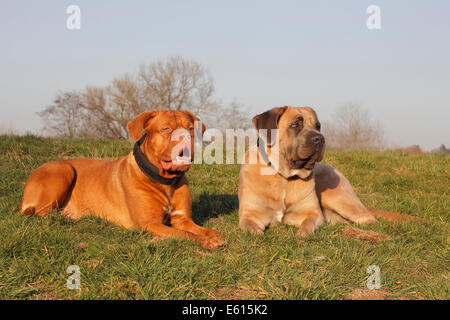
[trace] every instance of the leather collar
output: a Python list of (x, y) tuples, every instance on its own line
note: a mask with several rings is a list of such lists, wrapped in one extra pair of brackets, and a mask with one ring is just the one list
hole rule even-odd
[(259, 152), (264, 162), (277, 172), (277, 171), (272, 164), (267, 154), (264, 140), (262, 139), (258, 136), (257, 145)]
[(176, 187), (179, 182), (184, 176), (184, 172), (180, 175), (173, 178), (168, 178), (162, 177), (159, 173), (159, 168), (158, 168), (150, 162), (142, 152), (140, 146), (144, 142), (146, 135), (145, 131), (142, 136), (135, 144), (133, 149), (133, 153), (135, 160), (143, 174), (147, 176), (151, 180), (160, 184), (167, 185), (174, 187)]
[(285, 177), (280, 173), (278, 171), (273, 165), (270, 160), (267, 154), (264, 140), (262, 139), (258, 136), (257, 145), (260, 155), (264, 162), (268, 165), (280, 176), (285, 179), (289, 181), (300, 179), (297, 175), (290, 177)]

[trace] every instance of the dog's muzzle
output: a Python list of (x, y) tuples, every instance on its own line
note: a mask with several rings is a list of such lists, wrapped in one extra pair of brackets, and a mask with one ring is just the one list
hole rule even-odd
[(318, 133), (320, 134), (315, 134), (308, 138), (308, 146), (312, 153), (306, 158), (301, 158), (290, 160), (290, 164), (291, 168), (296, 169), (302, 169), (313, 170), (315, 163), (321, 161), (323, 157), (324, 151), (325, 140), (322, 134)]

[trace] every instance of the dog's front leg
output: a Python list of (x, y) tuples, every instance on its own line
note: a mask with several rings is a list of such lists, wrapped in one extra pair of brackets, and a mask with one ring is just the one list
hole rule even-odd
[(317, 229), (324, 223), (324, 219), (321, 211), (312, 210), (314, 211), (300, 212), (287, 212), (283, 218), (282, 222), (286, 224), (298, 226), (297, 235), (301, 237), (306, 237), (314, 233), (316, 229)]
[(146, 231), (150, 234), (156, 237), (161, 238), (187, 239), (199, 242), (203, 248), (212, 250), (220, 247), (224, 244), (218, 237), (206, 236), (199, 235), (185, 230), (181, 230), (174, 227), (170, 227), (165, 225), (161, 223), (150, 223), (146, 225)]
[(282, 223), (290, 225), (293, 225), (298, 227), (297, 235), (301, 237), (306, 237), (314, 233), (325, 221), (324, 217), (317, 198), (314, 193), (311, 198), (307, 198), (287, 208), (286, 212), (282, 219)]
[(138, 198), (135, 194), (135, 198), (129, 197), (133, 201), (129, 201), (135, 205), (131, 207), (130, 213), (134, 226), (143, 230), (155, 237), (165, 239), (165, 238), (184, 239), (192, 240), (200, 243), (204, 248), (211, 249), (215, 249), (216, 247), (215, 243), (210, 243), (204, 239), (205, 237), (186, 230), (182, 230), (173, 226), (164, 225), (165, 217), (167, 213), (164, 207), (164, 203), (160, 203), (155, 201), (150, 201), (146, 196), (141, 194)]
[(192, 204), (191, 195), (187, 184), (185, 184), (176, 189), (173, 196), (173, 209), (170, 215), (170, 225), (176, 229), (192, 233), (201, 237), (201, 242), (208, 246), (213, 246), (215, 248), (221, 247), (225, 243), (220, 233), (214, 230), (197, 225), (192, 219)]

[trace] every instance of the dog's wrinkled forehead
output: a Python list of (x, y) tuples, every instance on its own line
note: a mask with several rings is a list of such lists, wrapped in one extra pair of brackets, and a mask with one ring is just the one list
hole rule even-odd
[(188, 114), (184, 112), (180, 111), (173, 111), (161, 110), (158, 114), (147, 123), (146, 129), (153, 128), (157, 130), (166, 127), (170, 127), (171, 129), (180, 128), (186, 128), (190, 127), (194, 123), (195, 119)]
[[(186, 110), (173, 111), (167, 110), (153, 110), (151, 111), (146, 111), (138, 115), (130, 121), (129, 121), (127, 125), (130, 136), (134, 141), (138, 141), (142, 134), (143, 128), (149, 134), (157, 132), (170, 132), (178, 128), (182, 128), (190, 130), (194, 123), (200, 120), (192, 113)], [(206, 131), (204, 126), (202, 123), (202, 132)]]
[(314, 126), (318, 121), (316, 113), (312, 108), (308, 107), (288, 107), (284, 113), (281, 117), (279, 121), (279, 127), (280, 129), (284, 128), (288, 128), (292, 122), (299, 118), (303, 118), (304, 123)]
[(275, 143), (277, 134), (272, 135), (271, 133), (273, 129), (278, 129), (282, 133), (288, 131), (289, 127), (293, 125), (296, 121), (302, 124), (302, 127), (306, 126), (320, 128), (315, 111), (309, 107), (297, 107), (285, 106), (283, 107), (276, 107), (269, 110), (254, 117), (252, 121), (259, 135), (261, 129), (267, 130), (266, 139), (260, 136), (270, 147)]

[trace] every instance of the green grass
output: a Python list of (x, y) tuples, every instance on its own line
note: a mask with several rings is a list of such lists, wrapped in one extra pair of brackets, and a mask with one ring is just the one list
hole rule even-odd
[[(348, 177), (363, 202), (371, 207), (402, 212), (424, 218), (427, 222), (388, 223), (384, 221), (372, 226), (353, 226), (390, 236), (391, 240), (375, 243), (343, 237), (344, 225), (326, 225), (305, 241), (295, 237), (295, 228), (281, 225), (268, 230), (263, 237), (244, 233), (238, 228), (237, 197), (239, 165), (194, 165), (188, 173), (193, 199), (194, 218), (199, 224), (221, 231), (229, 244), (224, 249), (210, 252), (189, 241), (156, 240), (142, 232), (128, 230), (95, 218), (85, 218), (75, 223), (54, 213), (44, 218), (20, 216), (18, 209), (26, 179), (33, 169), (50, 160), (81, 157), (113, 159), (128, 153), (132, 146), (131, 142), (44, 139), (32, 136), (16, 137), (0, 136), (0, 298), (7, 299), (347, 299), (354, 290), (365, 288), (367, 266), (375, 264), (381, 268), (381, 290), (390, 299), (449, 299), (449, 181), (450, 157), (427, 154), (416, 156), (397, 153), (341, 152), (328, 153), (323, 161), (336, 167)], [(81, 269), (81, 290), (69, 290), (66, 286), (67, 277), (66, 270), (69, 265), (78, 265)]]

